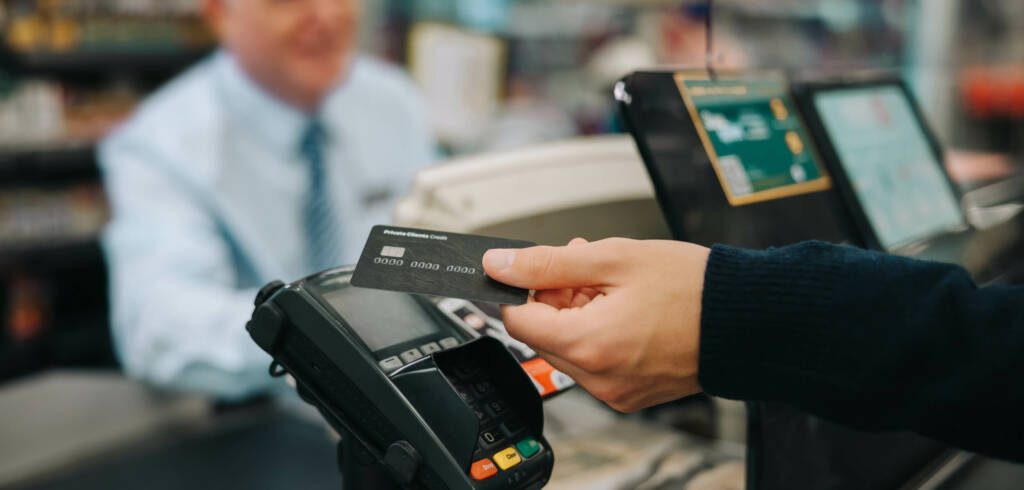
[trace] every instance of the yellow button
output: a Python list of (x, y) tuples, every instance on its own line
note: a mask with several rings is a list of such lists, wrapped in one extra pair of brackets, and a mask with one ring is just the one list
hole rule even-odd
[(494, 454), (493, 458), (498, 467), (505, 470), (517, 465), (522, 461), (520, 456), (516, 450), (512, 447), (509, 447)]

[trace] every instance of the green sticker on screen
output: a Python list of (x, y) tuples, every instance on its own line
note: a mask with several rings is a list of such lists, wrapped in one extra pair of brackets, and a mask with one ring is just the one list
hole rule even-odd
[(704, 75), (676, 74), (677, 84), (728, 200), (731, 205), (736, 206), (831, 189), (831, 181), (809, 144), (807, 134), (795, 110), (784, 79), (776, 75), (761, 75), (737, 77), (720, 76), (713, 80)]

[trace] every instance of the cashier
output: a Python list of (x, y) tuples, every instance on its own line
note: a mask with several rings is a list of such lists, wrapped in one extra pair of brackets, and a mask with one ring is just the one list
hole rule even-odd
[(611, 239), (590, 243), (576, 238), (569, 246), (489, 251), (483, 260), (487, 274), (499, 281), (537, 291), (529, 304), (504, 310), (508, 333), (528, 344), (597, 397), (620, 411), (632, 411), (702, 391), (726, 398), (789, 403), (828, 419), (866, 430), (905, 429), (970, 450), (1024, 462), (1024, 287), (995, 286), (978, 289), (963, 268), (816, 242), (763, 251), (752, 251), (718, 245), (710, 249), (682, 242)]
[(387, 222), (395, 198), (403, 194), (415, 171), (432, 160), (433, 150), (420, 101), (410, 81), (395, 67), (355, 54), (361, 3), (355, 0), (203, 0), (202, 11), (220, 40), (220, 50), (151, 96), (128, 122), (102, 143), (99, 157), (114, 216), (102, 239), (110, 269), (113, 337), (124, 369), (132, 376), (160, 385), (233, 400), (261, 392), (273, 383), (267, 375), (268, 358), (248, 337), (244, 328), (258, 287), (271, 279), (296, 277), (351, 261), (373, 223)]

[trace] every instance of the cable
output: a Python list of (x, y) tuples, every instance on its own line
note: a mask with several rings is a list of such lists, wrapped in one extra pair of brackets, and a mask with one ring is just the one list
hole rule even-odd
[(705, 66), (711, 80), (717, 80), (717, 74), (714, 65), (713, 32), (713, 19), (712, 15), (713, 9), (713, 0), (706, 0), (705, 30), (706, 40)]
[(286, 368), (275, 359), (270, 363), (268, 370), (270, 376), (275, 377), (279, 377), (287, 374)]

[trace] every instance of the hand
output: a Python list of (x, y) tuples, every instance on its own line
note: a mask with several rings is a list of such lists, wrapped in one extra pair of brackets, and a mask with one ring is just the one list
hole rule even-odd
[(504, 321), (510, 335), (530, 345), (555, 367), (572, 377), (584, 388), (616, 410), (630, 412), (699, 392), (697, 377), (702, 290), (709, 249), (692, 244), (669, 241), (646, 241), (613, 238), (590, 243), (577, 238), (565, 247), (540, 246), (517, 250), (499, 249), (487, 251), (483, 261), (486, 274), (500, 282), (537, 291), (526, 305), (504, 308)]

